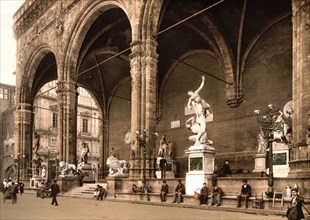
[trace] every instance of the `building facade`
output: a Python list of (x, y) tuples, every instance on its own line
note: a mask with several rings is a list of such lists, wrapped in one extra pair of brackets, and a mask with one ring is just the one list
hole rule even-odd
[(14, 106), (15, 100), (15, 86), (8, 85), (0, 83), (0, 120), (1, 124), (0, 129), (0, 165), (1, 169), (0, 174), (1, 181), (8, 173), (8, 175), (16, 170), (14, 163), (13, 157), (10, 156), (13, 155), (13, 149), (15, 148), (14, 143), (15, 143), (14, 136), (14, 125), (13, 114), (15, 110)]
[[(46, 171), (45, 178), (54, 179), (56, 174), (55, 166), (53, 166), (59, 152), (58, 151), (57, 143), (58, 111), (56, 88), (56, 81), (51, 81), (42, 87), (34, 98), (33, 119), (33, 136), (32, 153), (37, 152), (40, 159), (36, 158), (40, 164), (34, 171), (34, 159), (33, 157), (31, 163), (27, 162), (25, 164), (25, 171), (24, 176), (29, 178), (33, 176), (42, 177), (42, 168), (44, 167)], [(98, 109), (96, 104), (90, 94), (83, 88), (78, 88), (79, 93), (77, 111), (77, 143), (80, 147), (83, 141), (89, 146), (90, 152), (89, 161), (97, 171), (98, 170), (99, 160), (99, 144)], [(1, 115), (2, 119), (2, 130), (1, 134), (3, 154), (3, 160), (0, 161), (3, 162), (3, 169), (1, 173), (1, 177), (6, 178), (11, 177), (17, 180), (18, 170), (18, 159), (20, 159), (19, 163), (23, 163), (25, 159), (24, 155), (20, 154), (19, 158), (17, 158), (18, 152), (15, 151), (14, 126), (14, 116), (15, 106), (13, 101), (3, 112)], [(14, 100), (14, 95), (15, 87), (2, 84), (1, 87), (7, 89), (5, 97), (4, 95), (2, 101), (11, 99)], [(77, 158), (81, 153), (81, 148), (77, 146)]]
[(31, 161), (32, 153), (29, 146), (32, 146), (34, 97), (44, 84), (57, 79), (56, 97), (57, 115), (57, 160), (77, 164), (78, 136), (77, 128), (84, 125), (79, 124), (77, 107), (78, 87), (85, 87), (94, 98), (98, 106), (99, 146), (99, 156), (100, 172), (103, 177), (107, 175), (106, 161), (112, 148), (120, 159), (131, 159), (131, 177), (142, 177), (142, 151), (136, 134), (146, 132), (148, 177), (153, 177), (153, 163), (159, 143), (154, 132), (164, 135), (173, 143), (173, 156), (178, 165), (177, 176), (184, 177), (187, 170), (187, 158), (184, 152), (193, 143), (187, 139), (191, 134), (184, 125), (190, 116), (186, 108), (188, 97), (187, 92), (196, 89), (200, 83), (202, 74), (206, 76), (206, 83), (200, 95), (210, 104), (213, 117), (207, 124), (208, 136), (213, 142), (216, 150), (215, 163), (221, 165), (225, 159), (229, 160), (233, 169), (254, 169), (254, 161), (258, 145), (256, 137), (259, 132), (259, 126), (253, 113), (254, 109), (266, 109), (267, 105), (272, 103), (276, 110), (281, 110), (292, 100), (294, 112), (292, 116), (292, 140), (290, 144), (290, 176), (309, 176), (310, 170), (309, 151), (310, 95), (309, 52), (309, 0), (286, 0), (280, 1), (272, 0), (204, 1), (136, 0), (132, 1), (124, 0), (97, 1), (77, 0), (53, 1), (26, 0), (14, 16), (14, 31), (17, 42), (17, 50), (15, 131), (16, 151), (26, 156), (26, 162)]

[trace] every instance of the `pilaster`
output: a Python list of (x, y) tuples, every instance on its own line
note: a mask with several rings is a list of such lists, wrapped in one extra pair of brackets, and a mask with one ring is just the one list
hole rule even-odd
[(156, 50), (157, 43), (152, 40), (147, 40), (145, 41), (136, 41), (131, 44), (132, 50), (132, 54), (130, 55), (131, 63), (132, 94), (131, 129), (132, 136), (134, 140), (131, 144), (131, 166), (130, 176), (135, 177), (142, 176), (143, 163), (142, 159), (143, 153), (143, 148), (138, 149), (139, 145), (135, 132), (137, 131), (142, 135), (146, 129), (147, 152), (146, 153), (146, 177), (154, 177), (154, 161), (153, 157), (155, 152), (154, 148), (155, 146), (155, 130), (156, 116), (157, 94), (157, 60), (158, 56)]
[(309, 152), (309, 143), (307, 143), (309, 123), (310, 119), (310, 90), (309, 86), (310, 82), (310, 76), (309, 72), (310, 68), (309, 50), (310, 46), (310, 24), (309, 22), (310, 0), (293, 0), (292, 3), (293, 44), (293, 105), (294, 111), (292, 123), (293, 138), (290, 155), (291, 156), (290, 165), (291, 170), (288, 176), (300, 176), (299, 173), (304, 176), (306, 173), (310, 174), (310, 159), (305, 156), (304, 152)]
[(76, 83), (72, 81), (71, 82), (65, 81), (58, 81), (57, 90), (58, 95), (57, 99), (59, 107), (58, 114), (58, 141), (59, 153), (59, 161), (65, 161), (73, 164), (77, 164), (76, 145), (77, 134), (76, 129), (77, 104), (77, 98), (78, 96)]
[(16, 106), (16, 111), (14, 112), (15, 130), (15, 141), (14, 156), (13, 154), (14, 159), (18, 159), (19, 157), (19, 162), (20, 178), (27, 178), (26, 167), (31, 167), (30, 165), (32, 157), (32, 120), (33, 118), (32, 105), (27, 103), (18, 103)]

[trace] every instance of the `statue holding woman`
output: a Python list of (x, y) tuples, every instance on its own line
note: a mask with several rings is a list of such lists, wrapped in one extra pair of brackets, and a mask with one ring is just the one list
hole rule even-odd
[(187, 106), (190, 109), (194, 108), (196, 117), (192, 117), (187, 120), (186, 122), (186, 126), (187, 128), (192, 130), (193, 135), (190, 136), (189, 139), (195, 141), (195, 145), (199, 145), (203, 144), (208, 143), (207, 136), (206, 119), (210, 114), (210, 106), (205, 100), (200, 97), (199, 93), (203, 87), (205, 78), (203, 75), (201, 84), (198, 89), (193, 92), (194, 91), (189, 91), (188, 94), (190, 95)]

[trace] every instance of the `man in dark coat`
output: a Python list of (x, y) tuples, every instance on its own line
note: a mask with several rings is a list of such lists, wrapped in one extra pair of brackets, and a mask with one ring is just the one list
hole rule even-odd
[(241, 182), (243, 182), (243, 184), (241, 188), (241, 192), (240, 195), (237, 196), (237, 202), (238, 200), (237, 208), (241, 207), (241, 200), (244, 199), (245, 201), (245, 207), (248, 208), (248, 200), (251, 195), (251, 187), (248, 183), (247, 185), (247, 180), (245, 179)]
[(161, 202), (166, 202), (166, 194), (168, 194), (169, 188), (168, 183), (167, 185), (165, 180), (163, 180), (163, 182), (159, 196), (160, 196)]
[(200, 198), (199, 196), (200, 201), (200, 205), (205, 204), (207, 204), (208, 196), (208, 189), (206, 183), (203, 183), (203, 186), (200, 191)]
[(13, 182), (12, 182), (11, 186), (9, 188), (10, 191), (9, 191), (12, 197), (12, 204), (18, 203), (17, 202), (17, 197), (18, 189), (18, 185)]
[(56, 197), (57, 195), (60, 191), (59, 185), (58, 185), (56, 180), (54, 180), (53, 184), (51, 186), (52, 202), (51, 204), (54, 205), (55, 202), (55, 206), (58, 206), (58, 203)]
[(229, 175), (229, 178), (232, 174), (232, 172), (229, 165), (229, 161), (227, 160), (226, 159), (224, 166), (223, 164), (222, 173), (223, 178), (224, 177), (228, 177)]
[(176, 201), (176, 199), (178, 204), (182, 202), (183, 202), (183, 196), (181, 195), (185, 194), (185, 187), (183, 183), (182, 184), (181, 180), (178, 180), (178, 184), (175, 189), (175, 195), (174, 193), (173, 203), (177, 202)]
[(166, 172), (167, 162), (165, 158), (166, 157), (162, 157), (159, 162), (160, 167), (161, 171), (161, 176), (162, 180), (164, 178), (166, 178)]
[(298, 188), (293, 188), (292, 191), (292, 197), (289, 207), (288, 205), (287, 216), (288, 220), (300, 220), (304, 218), (304, 215), (302, 209), (302, 203), (304, 202), (304, 198), (303, 197), (298, 195)]

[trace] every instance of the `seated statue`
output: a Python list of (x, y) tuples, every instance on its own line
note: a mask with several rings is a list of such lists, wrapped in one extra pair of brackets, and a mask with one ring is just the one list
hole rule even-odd
[(110, 156), (107, 160), (107, 164), (109, 168), (109, 176), (114, 177), (128, 177), (129, 173), (129, 163), (125, 160), (120, 160), (113, 156)]

